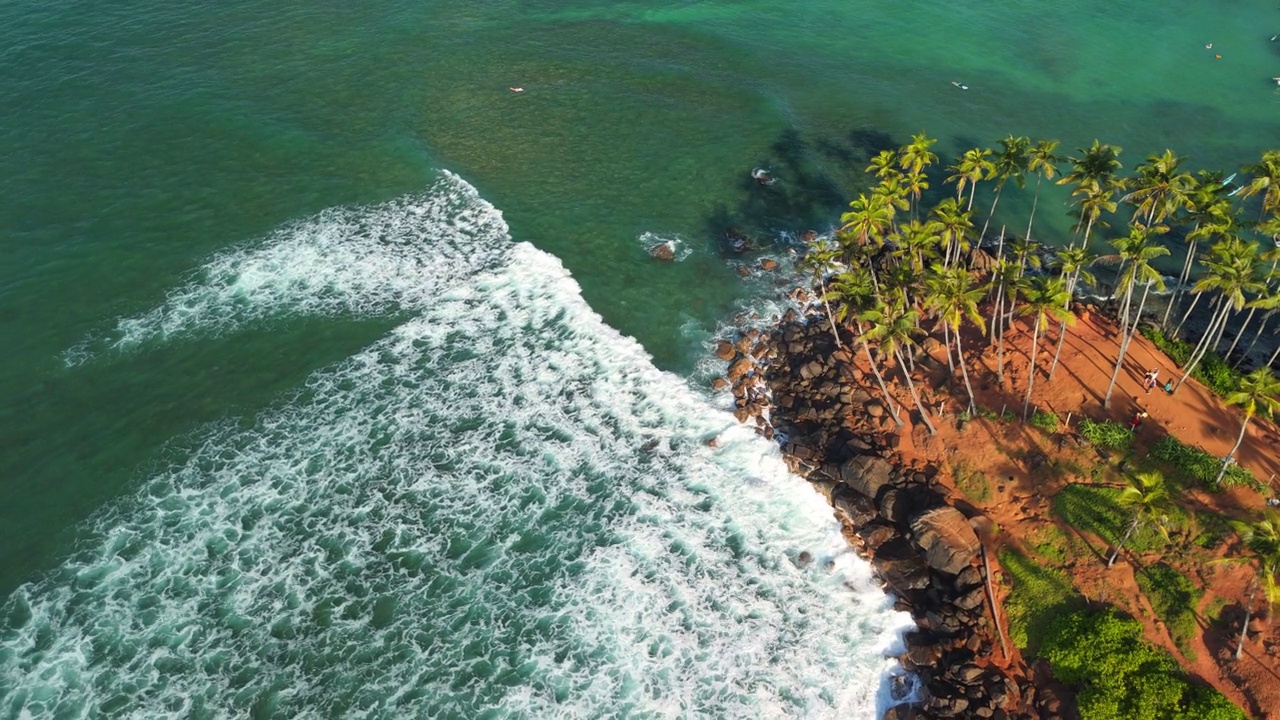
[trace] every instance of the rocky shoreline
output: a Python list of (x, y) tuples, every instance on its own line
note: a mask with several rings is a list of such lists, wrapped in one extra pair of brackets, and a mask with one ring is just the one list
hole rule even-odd
[(899, 608), (910, 612), (918, 628), (906, 635), (900, 662), (920, 680), (916, 701), (889, 708), (884, 719), (971, 717), (1005, 719), (1062, 718), (1065, 699), (1047, 683), (1047, 668), (1028, 669), (1015, 648), (1006, 647), (993, 619), (997, 608), (981, 536), (990, 532), (989, 522), (938, 482), (938, 468), (904, 459), (898, 448), (901, 440), (896, 426), (854, 360), (852, 348), (837, 348), (826, 317), (817, 310), (804, 314), (790, 309), (771, 330), (749, 329), (716, 344), (716, 355), (728, 364), (725, 376), (714, 381), (715, 388), (733, 392), (736, 418), (781, 444), (788, 465), (828, 499), (854, 549), (871, 562), (879, 578), (896, 597)]

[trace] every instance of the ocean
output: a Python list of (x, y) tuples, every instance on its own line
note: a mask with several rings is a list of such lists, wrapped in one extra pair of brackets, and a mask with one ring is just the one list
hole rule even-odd
[[(1277, 138), (1280, 8), (1260, 3), (1071, 2), (1035, 9), (1014, 2), (379, 2), (288, 7), (257, 2), (96, 4), (14, 1), (0, 9), (0, 340), (0, 715), (20, 717), (793, 716), (873, 717), (889, 700), (891, 653), (908, 622), (845, 547), (827, 505), (784, 468), (776, 448), (736, 423), (709, 389), (708, 342), (745, 313), (769, 316), (788, 281), (754, 269), (761, 255), (786, 259), (789, 234), (827, 227), (856, 188), (866, 152), (926, 130), (944, 156), (1012, 134), (1061, 139), (1066, 152), (1097, 138), (1123, 146), (1127, 166), (1169, 145), (1201, 167), (1235, 170)], [(1067, 233), (1063, 188), (1045, 190), (1039, 232), (1050, 241)], [(719, 236), (730, 225), (752, 233), (760, 248), (744, 258), (725, 255)], [(1001, 222), (1024, 223), (1031, 190), (1005, 192)], [(656, 263), (645, 250), (662, 239), (677, 243), (679, 262)], [(747, 173), (768, 166), (781, 182), (761, 189)]]

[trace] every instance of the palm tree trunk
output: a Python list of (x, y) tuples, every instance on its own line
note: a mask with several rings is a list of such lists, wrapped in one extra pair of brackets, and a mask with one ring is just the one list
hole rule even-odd
[(1188, 246), (1188, 249), (1184, 259), (1184, 264), (1178, 280), (1178, 284), (1167, 306), (1161, 325), (1162, 331), (1167, 332), (1170, 312), (1180, 298), (1183, 293), (1183, 288), (1189, 276), (1192, 267), (1196, 246), (1196, 241), (1192, 241)]
[(833, 312), (832, 311), (827, 298), (827, 291), (825, 286), (825, 282), (821, 281), (819, 283), (822, 294), (822, 298), (827, 317), (829, 321), (832, 335), (837, 348), (841, 348), (841, 343)]
[(1031, 348), (1030, 360), (1029, 367), (1028, 386), (1024, 402), (1023, 421), (1026, 422), (1029, 413), (1030, 403), (1034, 383), (1038, 337), (1041, 326), (1041, 320), (1044, 315), (1038, 312), (1033, 332), (1033, 342)]
[(1245, 359), (1251, 354), (1259, 339), (1265, 335), (1265, 329), (1273, 312), (1269, 311), (1263, 317), (1261, 326), (1256, 334), (1255, 333), (1252, 341), (1242, 354), (1241, 358), (1236, 365), (1237, 368), (1243, 365)]
[[(1103, 401), (1103, 407), (1108, 408), (1122, 365), (1125, 356), (1134, 331), (1138, 325), (1136, 319), (1129, 328), (1124, 326), (1128, 323), (1122, 324), (1122, 331), (1117, 359), (1109, 385)], [(1127, 288), (1122, 306), (1122, 323), (1127, 320), (1129, 307), (1131, 302), (1132, 286), (1132, 281)], [(1139, 315), (1140, 315), (1152, 282), (1148, 281), (1144, 288), (1144, 292), (1139, 307)]]
[(1031, 237), (1032, 226), (1038, 203), (1038, 198), (1043, 178), (1043, 176), (1038, 176), (1036, 190), (1033, 200), (1033, 206), (1030, 215), (1025, 239), (1030, 241)]
[(1251, 308), (1235, 337), (1224, 355), (1224, 358), (1229, 358), (1236, 347), (1248, 326), (1256, 313), (1257, 306)]
[(1191, 315), (1203, 293), (1195, 293), (1194, 295), (1192, 304), (1187, 309), (1178, 325), (1174, 331), (1172, 337), (1176, 339), (1180, 337), (1183, 327)]
[(902, 363), (902, 355), (901, 351), (895, 349), (898, 359), (899, 364), (903, 371), (903, 374), (911, 394), (920, 414), (922, 420), (932, 435), (936, 435), (937, 431), (928, 418), (927, 413), (920, 399), (911, 377), (910, 372), (907, 371), (906, 365)]
[(904, 424), (900, 416), (899, 407), (894, 401), (875, 362), (870, 353), (869, 347), (865, 339), (859, 334), (859, 342), (863, 349), (877, 383), (888, 405), (890, 411), (897, 426), (900, 427)]
[(1111, 568), (1117, 558), (1119, 553), (1124, 545), (1138, 526), (1140, 521), (1140, 516), (1135, 516), (1126, 529), (1125, 533), (1117, 544), (1107, 562), (1106, 567)]
[(1277, 344), (1277, 346), (1268, 360), (1267, 365), (1269, 367), (1274, 365), (1276, 361), (1278, 356), (1280, 356), (1280, 344)]
[(1216, 329), (1218, 323), (1225, 323), (1225, 316), (1230, 308), (1230, 304), (1223, 299), (1222, 307), (1211, 319), (1210, 325), (1185, 366), (1183, 375), (1174, 389), (1175, 393), (1185, 382), (1208, 349), (1211, 344), (1211, 339)]
[(981, 245), (981, 241), (985, 238), (985, 234), (989, 226), (990, 221), (993, 216), (999, 201), (1003, 187), (1003, 183), (997, 186), (997, 187), (991, 208), (989, 214), (984, 223), (978, 242), (979, 248)]
[(1243, 653), (1244, 644), (1247, 638), (1248, 625), (1252, 617), (1252, 609), (1255, 595), (1258, 584), (1258, 578), (1256, 573), (1250, 585), (1248, 599), (1245, 604), (1245, 615), (1242, 625), (1237, 650), (1235, 654), (1236, 660), (1240, 660)]
[[(1058, 341), (1053, 360), (1048, 375), (1047, 382), (1051, 382), (1057, 367), (1067, 331), (1067, 321), (1064, 319), (1060, 324)], [(1068, 283), (1068, 297), (1064, 309), (1069, 312), (1080, 270), (1076, 270), (1073, 274)]]
[(955, 338), (957, 355), (961, 371), (969, 398), (969, 412), (972, 413), (976, 410), (976, 403), (967, 370), (963, 353), (959, 327), (957, 327), (954, 334)]
[(944, 344), (947, 358), (949, 373), (954, 376), (955, 369), (953, 361), (950, 343), (950, 325), (944, 321), (943, 323), (944, 331)]
[(1246, 413), (1237, 441), (1230, 452), (1223, 460), (1220, 472), (1215, 481), (1215, 486), (1220, 486), (1222, 481), (1225, 476), (1227, 471), (1244, 439), (1248, 424), (1250, 420), (1250, 415)]

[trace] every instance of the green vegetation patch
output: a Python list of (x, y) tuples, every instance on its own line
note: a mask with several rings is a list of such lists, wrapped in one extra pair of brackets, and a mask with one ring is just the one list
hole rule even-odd
[(971, 501), (977, 503), (986, 503), (991, 499), (992, 493), (990, 480), (983, 473), (971, 470), (964, 464), (952, 464), (952, 472), (957, 488)]
[[(1133, 517), (1132, 512), (1119, 504), (1120, 489), (1100, 486), (1072, 484), (1065, 487), (1054, 498), (1052, 506), (1054, 514), (1073, 527), (1096, 535), (1113, 547), (1123, 535)], [(1124, 546), (1135, 553), (1151, 552), (1165, 546), (1166, 540), (1156, 528), (1146, 524), (1136, 530)], [(1166, 518), (1165, 529), (1172, 530), (1184, 528), (1188, 522), (1188, 516), (1179, 508), (1174, 508)]]
[(1030, 418), (1030, 424), (1034, 427), (1046, 433), (1051, 435), (1057, 432), (1060, 424), (1060, 419), (1055, 413), (1049, 412), (1035, 411)]
[[(1201, 448), (1183, 443), (1171, 435), (1167, 435), (1159, 440), (1150, 451), (1152, 456), (1168, 464), (1172, 469), (1174, 475), (1184, 482), (1196, 483), (1210, 490), (1221, 489), (1214, 483), (1221, 469), (1221, 461)], [(1222, 487), (1244, 486), (1262, 492), (1266, 487), (1246, 468), (1232, 463), (1221, 483)]]
[[(1191, 375), (1217, 394), (1224, 397), (1239, 390), (1242, 375), (1228, 365), (1226, 361), (1212, 353), (1206, 353), (1193, 371)], [(1192, 344), (1165, 336), (1159, 328), (1144, 325), (1139, 331), (1180, 367), (1184, 367), (1195, 348)]]
[(1141, 623), (1123, 618), (1112, 609), (1101, 611), (1080, 610), (1060, 615), (1050, 623), (1041, 646), (1040, 656), (1049, 660), (1056, 678), (1077, 689), (1081, 720), (1242, 720), (1246, 715), (1217, 691), (1190, 682), (1170, 655), (1144, 641)]
[(1133, 435), (1128, 428), (1118, 423), (1111, 421), (1096, 422), (1088, 418), (1082, 418), (1079, 424), (1081, 435), (1092, 445), (1101, 449), (1116, 450), (1128, 449), (1132, 443)]
[(1033, 533), (1030, 537), (1032, 551), (1039, 557), (1056, 565), (1064, 565), (1069, 561), (1081, 558), (1087, 554), (1088, 550), (1077, 537), (1066, 532), (1056, 525), (1052, 524), (1046, 524)]
[(1195, 655), (1191, 642), (1198, 630), (1195, 613), (1201, 594), (1188, 577), (1167, 564), (1158, 563), (1147, 567), (1137, 574), (1136, 579), (1141, 590), (1151, 603), (1156, 613), (1166, 625), (1173, 640), (1185, 657), (1194, 661)]
[(1085, 606), (1085, 599), (1075, 590), (1066, 572), (1040, 565), (1016, 550), (1006, 549), (999, 554), (999, 561), (1012, 581), (1012, 587), (1004, 605), (1009, 624), (1009, 636), (1016, 646), (1033, 654), (1037, 654), (1040, 639), (1044, 638), (1053, 620), (1063, 614)]

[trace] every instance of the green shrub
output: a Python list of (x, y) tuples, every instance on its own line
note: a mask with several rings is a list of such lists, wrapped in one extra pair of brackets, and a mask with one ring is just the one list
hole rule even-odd
[(1059, 616), (1050, 624), (1039, 654), (1050, 662), (1055, 677), (1077, 690), (1081, 720), (1141, 720), (1242, 719), (1246, 716), (1216, 691), (1190, 683), (1171, 656), (1144, 641), (1140, 622), (1120, 617), (1111, 609), (1100, 611), (1081, 610)]
[[(1241, 375), (1216, 354), (1206, 353), (1193, 371), (1191, 375), (1219, 395), (1225, 396), (1238, 391)], [(1159, 328), (1145, 326), (1141, 328), (1141, 333), (1180, 367), (1185, 367), (1195, 347), (1189, 343), (1166, 337)]]
[[(1215, 481), (1221, 469), (1221, 460), (1200, 448), (1183, 443), (1173, 436), (1164, 436), (1151, 449), (1152, 456), (1170, 465), (1177, 476), (1185, 482), (1195, 482), (1210, 490), (1220, 490)], [(1261, 492), (1266, 488), (1249, 470), (1233, 463), (1223, 478), (1221, 485), (1225, 487), (1245, 486)]]
[(1035, 653), (1053, 620), (1063, 614), (1085, 606), (1085, 600), (1075, 589), (1068, 575), (1063, 571), (1041, 565), (1016, 550), (1006, 549), (999, 554), (999, 561), (1012, 582), (1012, 587), (1006, 599), (1005, 608), (1009, 626), (1009, 637), (1018, 648)]
[(1195, 612), (1201, 593), (1185, 575), (1165, 563), (1158, 563), (1145, 568), (1136, 577), (1139, 587), (1151, 603), (1156, 613), (1166, 625), (1178, 649), (1189, 659), (1194, 660), (1195, 655), (1191, 642), (1197, 632)]
[(1088, 418), (1083, 418), (1079, 424), (1081, 434), (1088, 442), (1096, 447), (1103, 449), (1117, 450), (1126, 449), (1132, 444), (1133, 436), (1129, 429), (1117, 423), (1110, 421), (1096, 422)]
[(1052, 434), (1057, 432), (1060, 422), (1059, 418), (1055, 413), (1037, 411), (1033, 413), (1029, 423), (1034, 427), (1048, 434)]

